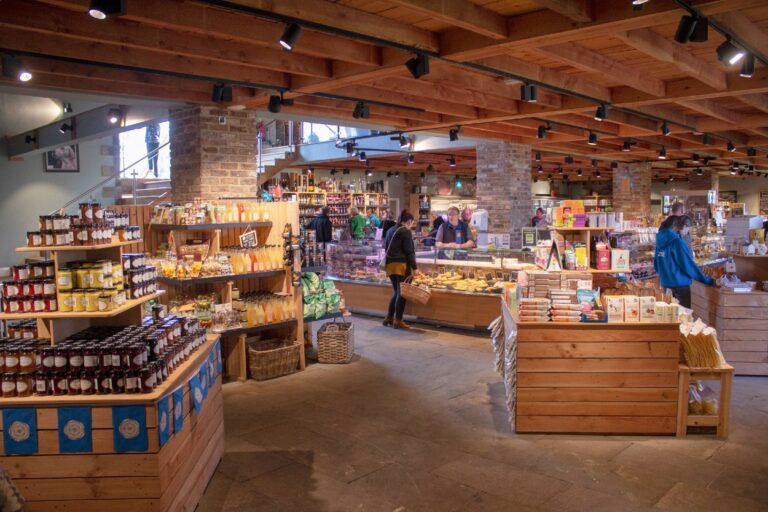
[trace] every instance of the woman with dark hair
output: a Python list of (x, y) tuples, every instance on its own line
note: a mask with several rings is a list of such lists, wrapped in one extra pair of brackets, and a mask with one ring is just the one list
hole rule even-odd
[(685, 242), (684, 238), (690, 230), (693, 224), (690, 217), (684, 216), (670, 216), (662, 223), (657, 234), (654, 261), (654, 268), (658, 274), (662, 286), (671, 290), (673, 295), (683, 307), (691, 308), (691, 292), (690, 287), (692, 280), (696, 280), (706, 285), (713, 285), (715, 280), (703, 274), (699, 267), (695, 263), (691, 250)]
[(414, 216), (406, 210), (403, 210), (400, 215), (397, 226), (388, 230), (385, 240), (385, 270), (390, 279), (394, 293), (390, 301), (387, 315), (383, 322), (384, 327), (391, 325), (396, 329), (411, 329), (402, 319), (406, 302), (400, 293), (400, 284), (416, 270), (415, 250), (411, 230), (414, 223)]
[(430, 232), (423, 242), (424, 246), (434, 246), (436, 238), (437, 233), (440, 227), (445, 221), (442, 216), (438, 216), (433, 220), (432, 228)]

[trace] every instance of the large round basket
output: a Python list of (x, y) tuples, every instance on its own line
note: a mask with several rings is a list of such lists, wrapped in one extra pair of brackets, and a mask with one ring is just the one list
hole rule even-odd
[(326, 364), (344, 364), (350, 362), (354, 354), (354, 330), (352, 322), (327, 322), (319, 329), (317, 334), (318, 356), (318, 362)]
[(402, 297), (408, 301), (413, 301), (422, 304), (426, 304), (429, 300), (431, 296), (431, 292), (427, 286), (420, 286), (412, 284), (413, 276), (408, 276), (400, 285), (400, 293)]

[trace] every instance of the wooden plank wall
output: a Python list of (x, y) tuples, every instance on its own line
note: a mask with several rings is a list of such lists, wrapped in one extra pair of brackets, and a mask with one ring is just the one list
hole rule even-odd
[(161, 449), (158, 441), (156, 404), (147, 405), (147, 418), (149, 449), (144, 453), (115, 454), (113, 447), (111, 407), (93, 407), (92, 412), (94, 452), (86, 454), (58, 454), (57, 408), (37, 408), (39, 454), (27, 456), (0, 456), (0, 463), (9, 473), (27, 502), (25, 510), (29, 512), (100, 512), (169, 511), (194, 510), (224, 451), (223, 396), (220, 375), (211, 387), (199, 416), (194, 410), (187, 385), (183, 402), (185, 420), (181, 432), (173, 435)]
[(695, 314), (708, 324), (717, 330), (718, 340), (727, 362), (733, 366), (737, 375), (768, 375), (768, 292), (755, 292), (747, 294), (730, 293), (694, 282), (692, 286), (692, 307)]
[(520, 323), (518, 330), (516, 432), (648, 434), (675, 434), (678, 390), (679, 333), (676, 326), (638, 325), (562, 326), (529, 326)]

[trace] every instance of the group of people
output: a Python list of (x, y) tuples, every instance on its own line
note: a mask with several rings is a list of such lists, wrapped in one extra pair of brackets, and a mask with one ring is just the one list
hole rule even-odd
[(710, 277), (706, 276), (696, 264), (691, 247), (690, 231), (693, 225), (691, 217), (685, 215), (685, 206), (681, 203), (675, 203), (670, 210), (670, 214), (662, 223), (657, 234), (654, 261), (654, 268), (659, 276), (661, 285), (666, 289), (670, 289), (673, 295), (683, 307), (691, 308), (691, 284), (694, 279), (706, 285), (714, 285), (714, 280)]

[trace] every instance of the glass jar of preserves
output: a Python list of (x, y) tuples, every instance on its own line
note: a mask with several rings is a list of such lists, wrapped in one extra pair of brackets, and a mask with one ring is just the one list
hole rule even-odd
[(56, 277), (56, 281), (59, 291), (71, 291), (73, 288), (73, 271), (69, 269), (59, 269), (58, 275)]
[(11, 269), (13, 280), (18, 281), (26, 280), (30, 278), (30, 274), (28, 265), (18, 265), (10, 267)]
[(69, 350), (65, 347), (55, 347), (54, 350), (54, 371), (58, 372), (67, 370), (68, 366), (69, 358)]
[(43, 269), (43, 278), (55, 278), (55, 265), (53, 261), (46, 261), (39, 263)]
[(141, 392), (144, 393), (150, 393), (154, 388), (156, 384), (156, 377), (154, 371), (149, 367), (143, 367), (140, 372)]
[(135, 369), (130, 369), (125, 371), (125, 393), (130, 394), (141, 393), (141, 388), (139, 378), (139, 371)]
[(43, 277), (43, 262), (37, 262), (29, 264), (30, 274), (30, 278), (36, 279)]
[(52, 393), (57, 396), (64, 395), (68, 394), (69, 388), (67, 376), (66, 372), (62, 371), (53, 373), (51, 378), (52, 386)]
[(14, 298), (21, 295), (22, 284), (14, 280), (10, 281), (3, 282), (2, 287), (3, 293), (3, 297), (8, 298)]
[(100, 368), (103, 370), (110, 370), (112, 366), (112, 354), (110, 346), (102, 346), (98, 348), (100, 360)]
[(19, 313), (28, 313), (33, 312), (33, 300), (31, 296), (24, 295), (17, 298), (18, 310)]
[(32, 281), (28, 280), (26, 281), (20, 282), (20, 291), (19, 295), (22, 296), (34, 295), (34, 286)]
[(80, 218), (84, 223), (88, 223), (93, 222), (94, 218), (93, 212), (93, 208), (91, 203), (80, 203), (79, 206), (80, 214)]
[(32, 298), (32, 312), (46, 312), (45, 305), (46, 303), (44, 297), (41, 295), (37, 295)]
[(15, 373), (20, 371), (19, 360), (20, 352), (18, 346), (14, 345), (10, 345), (5, 348), (5, 373)]
[(31, 293), (27, 293), (27, 295), (44, 295), (44, 285), (42, 279), (33, 279), (29, 281)]
[(73, 312), (85, 312), (86, 300), (85, 294), (85, 290), (75, 290), (72, 292), (73, 304)]
[(54, 238), (54, 246), (67, 246), (71, 245), (71, 241), (72, 239), (70, 230), (53, 230)]
[(90, 276), (91, 288), (99, 289), (104, 287), (104, 273), (100, 265), (94, 264), (88, 269)]
[(45, 347), (40, 350), (41, 358), (42, 369), (46, 372), (51, 372), (55, 370), (55, 349), (52, 347)]
[(31, 231), (27, 233), (27, 242), (29, 247), (38, 247), (42, 246), (43, 241), (41, 231)]
[(150, 363), (150, 368), (154, 371), (157, 384), (158, 385), (160, 385), (163, 381), (162, 369), (158, 361), (157, 361)]
[(39, 281), (41, 281), (42, 295), (51, 295), (56, 293), (56, 286), (54, 278), (43, 278)]
[(42, 241), (43, 241), (42, 246), (53, 246), (54, 244), (54, 232), (51, 228), (50, 230), (43, 230), (41, 231)]
[(103, 221), (104, 219), (104, 211), (101, 204), (99, 203), (92, 203), (91, 206), (92, 211), (93, 219), (99, 222)]
[(112, 375), (112, 393), (117, 394), (122, 394), (126, 392), (126, 374), (125, 370), (120, 369), (118, 370), (113, 370)]
[(16, 396), (16, 375), (7, 373), (2, 376), (2, 394), (3, 398), (13, 397)]
[(66, 378), (68, 386), (68, 395), (81, 395), (81, 386), (80, 371), (70, 371), (66, 373)]
[(110, 311), (114, 309), (111, 297), (108, 293), (101, 293), (98, 298), (98, 311), (103, 312)]
[(53, 215), (43, 215), (39, 217), (39, 224), (40, 230), (54, 230)]
[(34, 390), (34, 379), (32, 373), (27, 372), (23, 372), (16, 375), (16, 397), (28, 397), (32, 395)]
[(95, 345), (91, 344), (87, 345), (83, 348), (83, 368), (87, 370), (95, 370), (99, 368), (100, 364), (100, 355), (98, 347)]
[(138, 369), (142, 367), (143, 363), (143, 350), (141, 346), (137, 344), (133, 344), (128, 348), (130, 369)]
[(91, 282), (92, 277), (90, 273), (88, 268), (82, 267), (74, 270), (73, 275), (74, 273), (73, 287), (77, 289), (86, 289), (91, 287), (92, 281)]
[(69, 230), (71, 226), (71, 220), (69, 216), (65, 215), (52, 215), (51, 217), (53, 225), (52, 229), (57, 230)]
[(112, 394), (112, 375), (111, 371), (107, 370), (108, 371), (101, 371), (96, 374), (96, 393), (101, 395), (106, 394)]
[(19, 349), (19, 372), (31, 372), (35, 371), (36, 367), (36, 355), (34, 346), (30, 345), (25, 345)]
[(124, 349), (117, 345), (116, 345), (111, 348), (112, 367), (116, 369), (122, 368), (124, 367), (123, 360)]
[(45, 312), (53, 312), (58, 310), (58, 304), (57, 297), (55, 294), (43, 295), (45, 306)]
[(70, 370), (74, 371), (78, 371), (82, 370), (84, 364), (83, 349), (79, 347), (71, 347), (68, 351), (68, 362)]
[(94, 372), (85, 370), (80, 373), (80, 386), (81, 394), (86, 395), (92, 395), (96, 393), (96, 386), (94, 382)]
[(47, 373), (43, 371), (39, 371), (35, 373), (35, 394), (39, 396), (48, 396), (52, 394), (52, 385), (51, 379)]
[(74, 304), (73, 293), (70, 291), (66, 291), (64, 292), (59, 292), (59, 297), (61, 301), (60, 308), (60, 312), (72, 312), (74, 308)]

